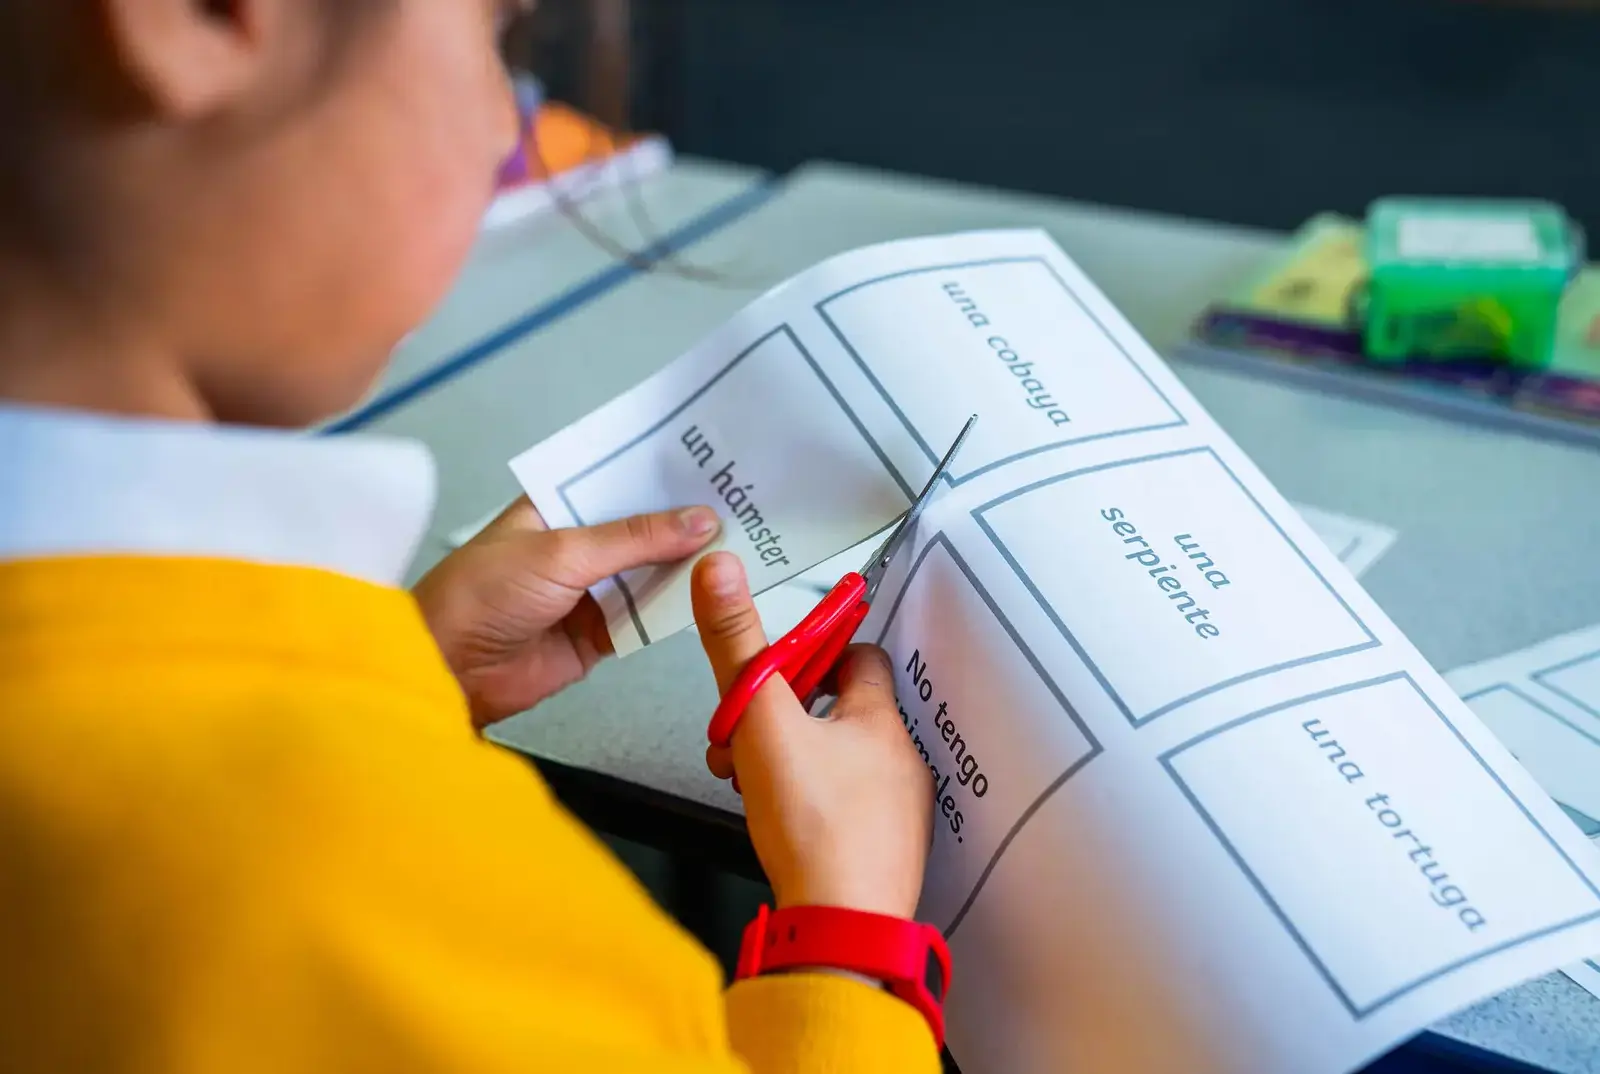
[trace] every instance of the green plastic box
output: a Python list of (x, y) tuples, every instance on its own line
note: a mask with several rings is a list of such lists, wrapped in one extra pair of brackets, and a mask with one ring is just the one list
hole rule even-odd
[(1364, 343), (1368, 358), (1379, 362), (1464, 358), (1499, 360), (1520, 368), (1545, 368), (1553, 356), (1561, 297), (1586, 260), (1583, 230), (1558, 206), (1544, 201), (1387, 198), (1372, 203), (1367, 218), (1367, 257), (1370, 274), (1363, 305)]

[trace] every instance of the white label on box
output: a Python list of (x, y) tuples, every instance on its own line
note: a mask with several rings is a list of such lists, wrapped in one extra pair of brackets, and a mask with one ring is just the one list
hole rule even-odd
[(1540, 243), (1531, 221), (1524, 219), (1500, 219), (1442, 215), (1419, 215), (1402, 217), (1398, 225), (1398, 248), (1401, 256), (1412, 259), (1449, 261), (1466, 260), (1533, 262), (1541, 258)]

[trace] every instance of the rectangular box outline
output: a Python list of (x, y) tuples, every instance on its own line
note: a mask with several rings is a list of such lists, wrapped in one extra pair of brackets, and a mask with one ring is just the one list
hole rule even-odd
[[(856, 291), (891, 280), (917, 275), (1007, 264), (1033, 263), (1041, 266), (1143, 379), (1177, 420), (1170, 422), (1067, 439), (1020, 452), (985, 465), (959, 478), (947, 471), (943, 478), (952, 489), (999, 468), (1038, 454), (1078, 444), (1188, 425), (1188, 419), (1159, 387), (1144, 368), (1045, 258), (1036, 255), (995, 258), (902, 270), (862, 281), (819, 300), (814, 307), (815, 311), (925, 455), (931, 468), (936, 468), (943, 455), (930, 446), (825, 309), (828, 304)], [(901, 478), (908, 496), (915, 496), (910, 484)]]
[(931, 538), (919, 553), (899, 590), (874, 643), (881, 648), (917, 575), (935, 547), (942, 546), (960, 571), (1088, 744), (1087, 752), (1051, 782), (1022, 812), (1001, 840), (964, 901), (943, 934), (949, 939), (965, 917), (1004, 853), (1021, 830), (1051, 796), (1088, 763), (1103, 752), (1103, 746), (975, 574), (945, 533), (941, 530)]
[[(1554, 710), (1518, 688), (1513, 682), (1498, 682), (1461, 696), (1462, 701), (1470, 705), (1472, 700), (1500, 690), (1508, 692), (1532, 707), (1588, 741), (1596, 747), (1600, 749), (1600, 738), (1579, 727)], [(1594, 818), (1589, 818), (1587, 814), (1555, 798), (1552, 793), (1551, 797), (1569, 814), (1577, 814), (1594, 824)], [(1582, 831), (1582, 826), (1574, 818), (1574, 822)]]
[(1562, 661), (1548, 667), (1531, 672), (1528, 676), (1532, 681), (1586, 713), (1600, 720), (1600, 710), (1581, 700), (1564, 689), (1546, 681), (1544, 677), (1563, 671), (1575, 666), (1600, 659), (1600, 651), (1595, 651)]
[(1563, 802), (1557, 801), (1556, 804), (1562, 808), (1584, 837), (1593, 840), (1600, 838), (1600, 822)]
[[(1348, 566), (1349, 559), (1368, 541), (1368, 535), (1359, 532), (1350, 537), (1350, 543), (1346, 544), (1342, 549), (1334, 553), (1336, 559)], [(1316, 527), (1311, 524), (1309, 520), (1302, 519), (1314, 532)], [(1349, 521), (1365, 521), (1352, 519)], [(1297, 513), (1299, 513), (1299, 507), (1296, 507)], [(1333, 551), (1332, 547), (1328, 546), (1330, 551)], [(1329, 515), (1333, 512), (1324, 512)]]
[[(658, 432), (693, 404), (744, 359), (780, 334), (785, 335), (885, 468), (885, 473), (904, 489), (904, 484), (889, 460), (819, 366), (787, 322), (768, 331), (744, 348), (685, 400), (645, 431), (557, 485), (557, 495), (578, 526), (588, 525), (571, 501), (566, 490), (595, 473)], [(621, 593), (630, 618), (643, 646), (651, 644), (631, 592), (620, 574), (611, 577)], [(907, 492), (908, 507), (915, 495)]]
[(1546, 705), (1519, 689), (1513, 683), (1501, 682), (1481, 688), (1461, 697), (1464, 702), (1470, 704), (1471, 700), (1499, 690), (1503, 690), (1511, 693), (1537, 710), (1555, 720), (1600, 748), (1600, 738), (1578, 726)]
[[(1218, 691), (1282, 671), (1381, 647), (1381, 642), (1336, 589), (1214, 449), (1204, 446), (1103, 463), (1041, 480), (1002, 495), (971, 510), (972, 517), (992, 543), (1133, 728), (1139, 728), (1175, 710)], [(1167, 459), (1200, 454), (1209, 455), (1332, 596), (1368, 639), (1365, 643), (1298, 658), (1236, 676), (1167, 703), (1140, 718), (1135, 715), (1037, 587), (982, 513), (1045, 487), (1088, 474)]]
[[(1260, 709), (1202, 733), (1162, 753), (1158, 759), (1179, 790), (1292, 939), (1353, 1018), (1360, 1021), (1403, 996), (1431, 982), (1481, 960), (1553, 934), (1600, 919), (1600, 888), (1589, 878), (1457, 728), (1407, 671), (1402, 671), (1319, 691)], [(1337, 696), (1403, 680), (1448, 729), (1594, 896), (1596, 910), (1516, 937), (1437, 968), (1378, 997), (1365, 1006), (1355, 1004), (1256, 875), (1174, 767), (1172, 759), (1204, 742), (1261, 718)]]

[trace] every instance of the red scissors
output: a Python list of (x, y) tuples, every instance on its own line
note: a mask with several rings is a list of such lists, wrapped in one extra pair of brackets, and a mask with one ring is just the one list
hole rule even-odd
[(747, 663), (719, 702), (708, 729), (708, 739), (713, 746), (728, 747), (736, 726), (759, 689), (774, 675), (782, 675), (807, 709), (859, 628), (893, 557), (901, 548), (978, 417), (971, 415), (921, 493), (861, 571), (847, 573), (799, 624)]

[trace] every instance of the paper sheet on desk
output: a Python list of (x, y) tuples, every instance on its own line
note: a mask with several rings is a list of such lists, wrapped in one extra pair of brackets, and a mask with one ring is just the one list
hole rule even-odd
[[(1446, 680), (1562, 807), (1585, 835), (1600, 843), (1600, 630), (1599, 626), (1568, 633), (1522, 650), (1450, 672)], [(1600, 957), (1566, 966), (1565, 974), (1600, 998)]]
[(1344, 515), (1303, 504), (1294, 504), (1296, 509), (1311, 528), (1353, 576), (1360, 578), (1388, 551), (1398, 537), (1397, 530), (1379, 523)]
[(1520, 651), (1449, 672), (1445, 679), (1556, 801), (1576, 814), (1573, 819), (1589, 836), (1600, 835), (1600, 626), (1565, 634)]
[[(919, 915), (947, 931), (960, 977), (948, 1006), (950, 1047), (964, 1071), (1289, 1071), (1328, 1074), (1354, 1069), (1456, 1009), (1600, 949), (1600, 858), (1558, 807), (1387, 619), (1300, 511), (1283, 498), (1062, 251), (1040, 232), (995, 232), (891, 244), (840, 257), (788, 283), (651, 383), (519, 460), (516, 470), (541, 510), (576, 520), (698, 501), (721, 460), (736, 459), (767, 522), (817, 539), (780, 571), (852, 548), (904, 507), (968, 412), (980, 420), (908, 550), (889, 573), (860, 635), (891, 653), (904, 725), (931, 774), (936, 830)], [(758, 395), (716, 392), (715, 374), (771, 340)], [(562, 490), (604, 473), (583, 495), (601, 507), (569, 510)], [(686, 606), (662, 604), (658, 630), (687, 625)], [(817, 466), (812, 444), (835, 437), (839, 464)], [(714, 448), (701, 468), (691, 427)], [(778, 468), (810, 459), (817, 477)], [(810, 511), (832, 514), (805, 530)]]
[(1567, 976), (1600, 1000), (1600, 959), (1587, 959), (1563, 970)]

